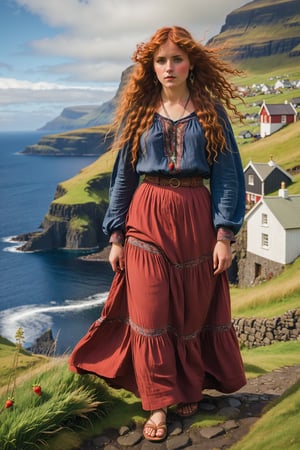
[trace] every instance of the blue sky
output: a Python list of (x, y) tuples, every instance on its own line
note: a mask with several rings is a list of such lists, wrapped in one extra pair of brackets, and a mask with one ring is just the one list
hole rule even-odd
[(0, 25), (1, 29), (0, 52), (0, 131), (27, 130), (35, 130), (60, 114), (65, 106), (99, 104), (112, 98), (118, 86), (122, 71), (131, 64), (131, 57), (137, 43), (148, 39), (158, 27), (169, 25), (180, 25), (189, 29), (196, 39), (205, 41), (218, 33), (228, 13), (248, 2), (244, 0), (209, 0), (209, 7), (198, 0), (185, 0), (178, 2), (170, 0), (6, 0), (0, 0)]

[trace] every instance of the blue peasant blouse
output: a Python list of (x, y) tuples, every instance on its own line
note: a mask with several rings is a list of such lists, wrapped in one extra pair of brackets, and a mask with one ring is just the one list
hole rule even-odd
[[(127, 144), (118, 153), (112, 173), (109, 193), (110, 201), (103, 223), (103, 230), (105, 234), (110, 235), (116, 231), (124, 232), (126, 217), (133, 195), (139, 184), (141, 175), (172, 176), (180, 177), (199, 176), (209, 180), (211, 199), (213, 223), (215, 228), (229, 228), (235, 235), (242, 225), (245, 211), (245, 186), (243, 170), (239, 152), (233, 133), (231, 125), (226, 114), (222, 111), (221, 116), (227, 145), (227, 149), (219, 153), (215, 161), (208, 163), (205, 150), (206, 142), (203, 129), (195, 112), (175, 122), (156, 113), (151, 128), (141, 136), (139, 156), (135, 169), (131, 165), (131, 145)], [(174, 154), (176, 154), (174, 170), (170, 171), (169, 164)]]

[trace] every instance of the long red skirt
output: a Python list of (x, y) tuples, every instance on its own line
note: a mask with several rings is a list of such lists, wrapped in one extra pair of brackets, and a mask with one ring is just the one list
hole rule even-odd
[(183, 402), (200, 401), (204, 388), (213, 388), (226, 393), (236, 391), (246, 383), (245, 376), (237, 339), (231, 320), (229, 288), (226, 272), (218, 276), (213, 275), (212, 253), (217, 238), (212, 224), (210, 195), (206, 187), (189, 188), (183, 187), (175, 188), (142, 183), (135, 194), (128, 212), (125, 251), (126, 271), (116, 274), (100, 318), (94, 322), (84, 337), (78, 342), (71, 355), (69, 362), (70, 369), (78, 373), (92, 373), (104, 378), (111, 386), (124, 388), (140, 396), (144, 410), (152, 410)]

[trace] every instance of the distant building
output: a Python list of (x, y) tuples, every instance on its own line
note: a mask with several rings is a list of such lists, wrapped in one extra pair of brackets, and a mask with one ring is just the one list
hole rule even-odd
[(294, 261), (300, 254), (300, 195), (289, 195), (288, 191), (283, 183), (276, 196), (270, 196), (262, 198), (250, 211), (245, 217), (247, 225), (247, 252), (251, 253), (255, 266), (254, 271), (255, 273), (254, 278), (260, 275), (260, 269), (266, 260), (285, 265)]
[(260, 135), (262, 138), (270, 135), (284, 126), (297, 121), (297, 111), (291, 103), (275, 104), (266, 104), (264, 101), (259, 111), (260, 119)]
[[(300, 106), (300, 97), (296, 97), (291, 99), (291, 103), (295, 108), (299, 108)], [(300, 88), (300, 85), (299, 86)]]
[(275, 90), (280, 89), (288, 89), (292, 88), (292, 83), (287, 79), (283, 79), (285, 80), (277, 80), (275, 84), (274, 83), (274, 88)]
[(283, 181), (285, 186), (289, 186), (293, 180), (292, 176), (278, 165), (271, 159), (268, 163), (255, 163), (251, 161), (248, 164), (244, 169), (244, 173), (246, 190), (246, 202), (249, 204), (257, 203), (262, 197), (271, 193), (279, 189)]
[(245, 139), (253, 138), (253, 134), (248, 130), (246, 131), (241, 131), (243, 132), (239, 133), (239, 137)]

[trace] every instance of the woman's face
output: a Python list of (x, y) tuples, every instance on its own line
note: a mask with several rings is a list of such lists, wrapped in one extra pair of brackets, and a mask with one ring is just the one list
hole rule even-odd
[(189, 72), (192, 68), (187, 54), (178, 46), (168, 39), (165, 44), (161, 45), (154, 55), (154, 70), (157, 77), (162, 86), (166, 88), (174, 88), (181, 87), (185, 84), (189, 74)]

